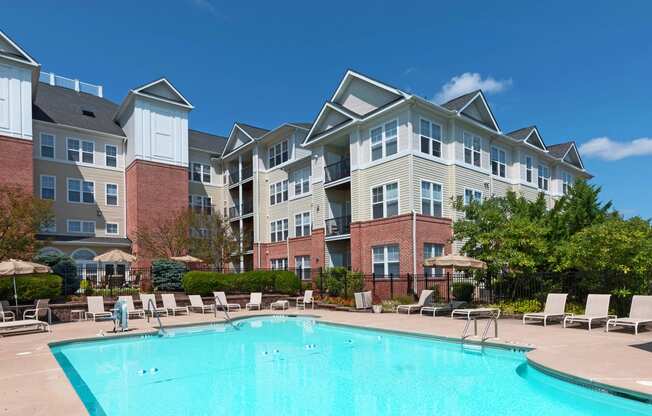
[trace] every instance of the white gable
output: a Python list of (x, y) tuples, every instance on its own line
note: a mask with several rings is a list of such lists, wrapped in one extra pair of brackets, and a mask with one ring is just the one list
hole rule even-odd
[(479, 93), (465, 106), (460, 111), (460, 113), (492, 129), (496, 131), (500, 131), (498, 126), (481, 92), (477, 92)]
[(253, 139), (247, 134), (236, 124), (232, 129), (223, 152), (223, 155), (226, 155), (235, 150), (253, 141)]
[(525, 140), (528, 143), (534, 146), (543, 150), (547, 150), (546, 149), (545, 145), (542, 139), (537, 130), (537, 129), (534, 128)]
[(346, 116), (340, 112), (328, 107), (316, 123), (313, 130), (313, 134), (318, 134), (345, 122), (346, 122), (352, 119)]
[(584, 167), (579, 154), (574, 144), (568, 151), (564, 157), (563, 160), (568, 163), (581, 169), (584, 169)]
[(4, 56), (10, 59), (16, 60), (27, 63), (31, 65), (38, 65), (36, 61), (6, 35), (0, 30), (0, 56)]
[(175, 103), (188, 108), (193, 108), (190, 103), (166, 78), (162, 78), (158, 80), (145, 85), (135, 90), (134, 93), (147, 96), (158, 99), (162, 99), (171, 102)]

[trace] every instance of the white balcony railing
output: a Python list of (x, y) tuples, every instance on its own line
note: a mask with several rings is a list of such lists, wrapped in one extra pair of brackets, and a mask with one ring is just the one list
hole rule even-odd
[(53, 73), (41, 72), (40, 75), (39, 81), (54, 86), (58, 86), (93, 95), (100, 97), (103, 97), (103, 87), (100, 85), (96, 85), (80, 81), (81, 80), (68, 78)]

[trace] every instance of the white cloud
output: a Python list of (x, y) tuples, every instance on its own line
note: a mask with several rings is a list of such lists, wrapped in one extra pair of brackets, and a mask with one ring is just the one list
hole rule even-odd
[(497, 80), (490, 76), (483, 79), (479, 73), (473, 73), (467, 72), (460, 75), (452, 77), (447, 83), (443, 85), (441, 89), (435, 96), (436, 103), (444, 103), (456, 97), (478, 89), (482, 89), (484, 93), (488, 94), (501, 92), (509, 88), (512, 84), (512, 79)]
[(607, 137), (598, 137), (590, 140), (580, 146), (579, 151), (583, 156), (592, 157), (609, 161), (619, 160), (634, 156), (652, 156), (652, 138), (641, 138), (623, 142), (615, 141)]
[(212, 0), (191, 0), (193, 5), (200, 9), (202, 9), (215, 16), (219, 15), (215, 6), (211, 1)]

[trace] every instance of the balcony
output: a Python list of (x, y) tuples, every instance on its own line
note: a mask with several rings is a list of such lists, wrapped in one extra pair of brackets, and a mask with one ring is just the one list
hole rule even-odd
[(338, 217), (325, 220), (326, 237), (332, 237), (350, 235), (351, 215), (348, 216)]
[(237, 169), (233, 171), (229, 171), (229, 185), (233, 185), (238, 183), (240, 179), (240, 176), (238, 171)]
[(243, 165), (240, 171), (237, 166), (235, 167), (231, 167), (228, 172), (229, 180), (229, 186), (233, 186), (237, 184), (241, 181), (245, 181), (253, 176), (253, 165)]
[(324, 167), (325, 173), (325, 183), (334, 182), (344, 178), (350, 177), (350, 160), (348, 157), (337, 162), (328, 165)]
[(250, 214), (253, 212), (253, 201), (246, 201), (241, 204), (237, 204), (229, 208), (229, 217), (232, 219), (242, 216)]
[(242, 169), (241, 173), (242, 175), (242, 179), (240, 180), (244, 181), (252, 177), (253, 175), (253, 168), (250, 164), (249, 166), (243, 166)]

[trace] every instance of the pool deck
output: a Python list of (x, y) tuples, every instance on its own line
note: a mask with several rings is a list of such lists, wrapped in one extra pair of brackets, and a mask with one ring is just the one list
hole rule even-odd
[[(538, 324), (522, 325), (519, 319), (500, 319), (499, 324), (499, 339), (490, 341), (505, 345), (535, 348), (526, 355), (531, 361), (552, 370), (583, 379), (601, 385), (652, 395), (652, 328), (640, 332), (638, 336), (634, 336), (631, 330), (617, 330), (606, 333), (600, 326), (589, 333), (585, 327), (562, 328), (558, 323), (545, 328)], [(52, 342), (92, 338), (100, 336), (112, 337), (113, 322), (89, 322), (83, 321), (53, 325), (51, 333), (37, 333), (11, 336), (0, 338), (0, 415), (80, 415), (87, 414), (83, 405), (47, 346)], [(301, 311), (292, 308), (285, 314), (314, 315), (325, 322), (459, 339), (466, 322), (445, 317), (411, 315), (356, 313), (316, 309)], [(180, 325), (222, 321), (221, 313), (216, 319), (212, 314), (192, 314), (188, 316), (162, 317), (163, 325)], [(131, 319), (129, 334), (145, 333), (156, 330), (157, 320)], [(233, 312), (233, 318), (282, 312), (263, 311)]]

